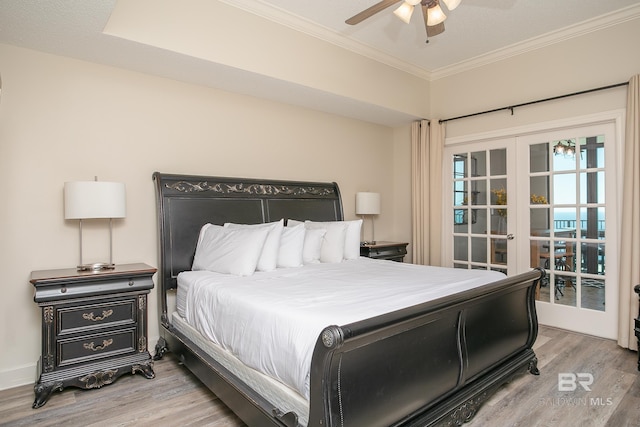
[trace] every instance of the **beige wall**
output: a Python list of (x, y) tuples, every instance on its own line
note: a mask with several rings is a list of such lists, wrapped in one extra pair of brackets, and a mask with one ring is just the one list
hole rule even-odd
[[(1, 316), (0, 389), (33, 381), (40, 346), (40, 312), (33, 300), (33, 289), (28, 280), (31, 270), (73, 267), (78, 261), (78, 223), (63, 219), (63, 185), (65, 181), (98, 179), (125, 182), (127, 190), (127, 217), (114, 223), (114, 259), (115, 263), (144, 262), (157, 267), (155, 195), (151, 176), (154, 171), (303, 180), (337, 181), (342, 192), (345, 216), (354, 219), (354, 193), (365, 189), (382, 193), (382, 215), (375, 221), (378, 239), (406, 238), (408, 223), (396, 221), (396, 206), (407, 206), (406, 192), (396, 192), (396, 186), (405, 187), (407, 183), (399, 183), (394, 168), (403, 166), (407, 140), (391, 128), (203, 87), (13, 47), (0, 44), (2, 91), (0, 102), (0, 174), (4, 197), (0, 214), (0, 253), (4, 277), (0, 310)], [(108, 260), (108, 224), (87, 222), (84, 237), (85, 262)], [(158, 333), (155, 289), (150, 296), (150, 346), (154, 346)]]
[(217, 63), (313, 89), (419, 117), (428, 117), (428, 82), (417, 76), (376, 61), (310, 35), (222, 2), (213, 2), (209, 0), (184, 0), (177, 2), (150, 0), (129, 0), (117, 2), (105, 30), (106, 34)]
[[(481, 67), (432, 82), (431, 89), (431, 118), (442, 119), (484, 111), (627, 81), (634, 75), (640, 73), (640, 55), (637, 55), (637, 42), (640, 38), (640, 19), (635, 19), (616, 26), (607, 28)], [(596, 113), (625, 107), (626, 92), (624, 88), (579, 96), (515, 109), (513, 117), (507, 110), (447, 123), (447, 137), (462, 137), (466, 135)]]

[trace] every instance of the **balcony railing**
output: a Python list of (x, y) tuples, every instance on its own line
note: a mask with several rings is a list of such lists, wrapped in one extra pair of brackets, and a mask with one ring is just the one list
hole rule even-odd
[[(559, 219), (554, 221), (554, 227), (556, 230), (561, 229), (577, 229), (577, 220), (563, 220)], [(597, 230), (599, 236), (603, 236), (605, 229), (605, 220), (597, 220)], [(588, 221), (586, 220), (580, 220), (580, 230), (582, 230), (584, 235), (587, 229), (587, 225)]]

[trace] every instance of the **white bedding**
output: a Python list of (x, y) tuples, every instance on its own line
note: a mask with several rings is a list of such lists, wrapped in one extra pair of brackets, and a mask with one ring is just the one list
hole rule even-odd
[(478, 270), (466, 270), (423, 266), (360, 258), (334, 264), (324, 263), (257, 273), (251, 276), (241, 277), (203, 271), (189, 271), (178, 274), (177, 312), (201, 334), (229, 351), (245, 364), (274, 378), (291, 387), (307, 399), (309, 398), (309, 372), (313, 350), (317, 339), (324, 327), (331, 325), (343, 325), (469, 289), (504, 278), (502, 273)]

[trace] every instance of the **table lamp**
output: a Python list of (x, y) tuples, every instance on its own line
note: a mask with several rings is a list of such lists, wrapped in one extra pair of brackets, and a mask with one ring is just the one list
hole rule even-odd
[[(114, 268), (112, 253), (112, 219), (117, 218), (124, 218), (126, 214), (126, 195), (124, 183), (97, 181), (97, 177), (95, 181), (87, 181), (65, 182), (64, 187), (64, 209), (65, 219), (79, 219), (79, 245), (80, 261), (77, 267), (78, 271), (110, 269)], [(82, 219), (102, 219), (109, 219), (109, 263), (103, 263), (83, 264), (82, 251)]]
[(375, 238), (374, 221), (373, 215), (378, 215), (380, 212), (380, 194), (372, 192), (358, 192), (356, 195), (356, 214), (363, 216), (363, 224), (365, 215), (370, 215), (372, 224), (372, 241), (364, 241), (365, 244), (376, 244)]

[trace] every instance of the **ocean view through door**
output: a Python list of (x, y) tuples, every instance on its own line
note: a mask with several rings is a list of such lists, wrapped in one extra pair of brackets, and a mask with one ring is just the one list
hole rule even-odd
[(616, 166), (615, 126), (612, 122), (485, 141), (453, 145), (445, 148), (445, 176), (450, 185), (445, 203), (445, 230), (451, 230), (451, 239), (445, 245), (445, 260), (456, 268), (500, 270), (510, 275), (541, 267), (547, 273), (536, 295), (539, 323), (607, 338), (616, 338), (618, 285), (617, 281)]
[(532, 135), (518, 138), (518, 145), (527, 149), (522, 158), (528, 159), (528, 165), (521, 168), (521, 177), (528, 181), (529, 196), (528, 213), (523, 220), (527, 230), (530, 261), (529, 267), (543, 267), (547, 274), (537, 297), (538, 315), (541, 323), (575, 331), (608, 338), (616, 338), (618, 297), (617, 262), (616, 186), (615, 163), (616, 144), (613, 124), (601, 124)]

